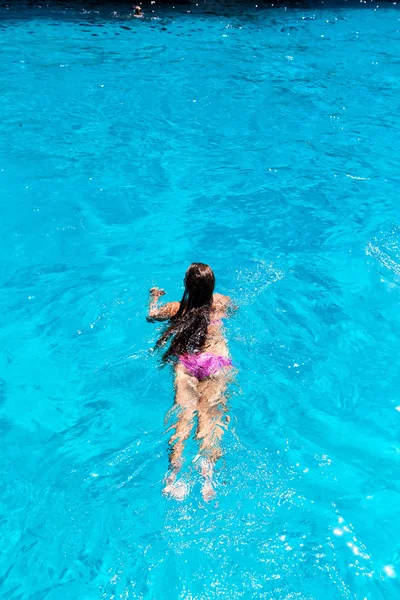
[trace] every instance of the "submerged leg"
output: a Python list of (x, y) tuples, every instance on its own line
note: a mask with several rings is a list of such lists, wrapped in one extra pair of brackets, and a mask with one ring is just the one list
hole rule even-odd
[(184, 490), (178, 490), (178, 485), (174, 482), (182, 464), (182, 455), (185, 443), (189, 437), (192, 430), (199, 399), (198, 380), (194, 377), (187, 373), (182, 365), (178, 365), (175, 369), (175, 397), (174, 410), (178, 412), (176, 422), (173, 428), (176, 430), (169, 440), (170, 450), (169, 463), (170, 461), (170, 470), (166, 480), (166, 485), (164, 489), (164, 493), (170, 493), (177, 497), (186, 495)]
[(222, 454), (221, 447), (221, 439), (228, 424), (226, 401), (226, 388), (228, 380), (227, 373), (223, 371), (198, 383), (200, 396), (198, 407), (198, 425), (196, 437), (200, 442), (200, 454), (202, 455), (201, 468), (201, 472), (204, 479), (202, 489), (202, 493), (204, 500), (209, 501), (216, 495), (213, 486), (213, 469), (215, 464)]

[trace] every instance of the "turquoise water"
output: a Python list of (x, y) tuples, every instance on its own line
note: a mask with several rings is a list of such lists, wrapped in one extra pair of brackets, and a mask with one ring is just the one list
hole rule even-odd
[[(0, 583), (2, 600), (39, 600), (264, 598), (270, 600), (398, 599), (400, 595), (400, 357), (399, 289), (400, 281), (400, 116), (400, 14), (396, 5), (370, 2), (350, 6), (278, 7), (249, 5), (147, 6), (145, 19), (126, 20), (127, 8), (0, 6), (1, 221), (0, 267), (1, 345), (1, 502)], [(183, 476), (192, 489), (184, 502), (168, 501), (161, 493), (168, 458), (165, 416), (173, 401), (172, 377), (150, 351), (159, 331), (145, 321), (148, 287), (163, 286), (172, 300), (180, 297), (183, 272), (192, 260), (209, 261), (216, 273), (219, 292), (230, 294), (241, 308), (226, 328), (238, 375), (229, 395), (230, 428), (223, 440), (224, 456), (216, 469), (217, 499), (205, 505), (200, 495), (200, 476), (190, 460), (197, 447), (190, 441)]]

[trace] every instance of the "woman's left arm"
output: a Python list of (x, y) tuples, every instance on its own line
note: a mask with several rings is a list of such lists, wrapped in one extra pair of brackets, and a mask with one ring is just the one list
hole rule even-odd
[(154, 321), (162, 321), (167, 320), (173, 317), (177, 312), (180, 306), (179, 302), (170, 302), (163, 305), (159, 306), (159, 298), (165, 295), (165, 291), (161, 289), (157, 288), (150, 288), (150, 296), (149, 311), (148, 315), (147, 320), (151, 322)]

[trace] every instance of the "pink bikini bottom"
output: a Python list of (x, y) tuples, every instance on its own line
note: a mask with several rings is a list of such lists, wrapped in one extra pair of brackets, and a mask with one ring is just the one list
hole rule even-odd
[(232, 362), (230, 358), (224, 356), (220, 356), (208, 353), (197, 353), (195, 354), (187, 354), (179, 356), (179, 361), (191, 375), (200, 380), (202, 380), (215, 374), (223, 368), (232, 366)]

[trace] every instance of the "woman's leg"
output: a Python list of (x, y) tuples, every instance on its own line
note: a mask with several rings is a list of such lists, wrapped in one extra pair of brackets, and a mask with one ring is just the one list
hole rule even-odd
[(175, 369), (175, 396), (174, 411), (178, 412), (176, 423), (172, 427), (176, 430), (169, 440), (170, 450), (170, 455), (169, 459), (172, 470), (176, 472), (180, 469), (182, 461), (182, 454), (184, 449), (184, 445), (192, 430), (199, 399), (198, 380), (187, 372), (183, 366), (178, 364)]
[(222, 454), (221, 445), (221, 440), (229, 421), (226, 415), (227, 410), (226, 403), (226, 389), (229, 378), (229, 374), (225, 370), (211, 377), (199, 382), (198, 425), (196, 437), (200, 442), (200, 452), (203, 458), (201, 465), (204, 482), (202, 489), (203, 499), (210, 500), (215, 494), (212, 481), (213, 467)]

